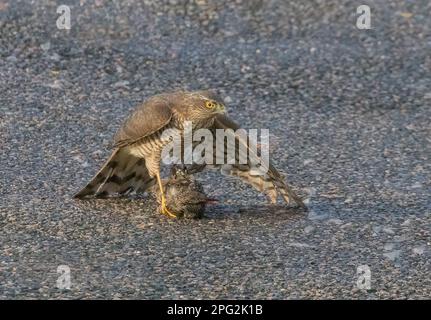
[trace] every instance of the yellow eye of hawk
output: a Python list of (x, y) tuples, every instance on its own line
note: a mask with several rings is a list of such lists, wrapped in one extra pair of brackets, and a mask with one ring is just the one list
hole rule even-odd
[(212, 101), (207, 101), (206, 100), (205, 105), (208, 109), (214, 109), (216, 107), (216, 103), (215, 103)]

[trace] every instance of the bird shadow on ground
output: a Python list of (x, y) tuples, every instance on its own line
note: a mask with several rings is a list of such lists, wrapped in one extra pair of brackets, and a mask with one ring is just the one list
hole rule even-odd
[[(222, 204), (218, 203), (213, 205), (208, 205), (205, 210), (203, 217), (200, 219), (186, 219), (182, 218), (177, 220), (185, 221), (190, 220), (199, 220), (203, 221), (208, 220), (240, 219), (268, 217), (268, 215), (275, 217), (280, 217), (284, 219), (297, 219), (306, 218), (308, 213), (306, 209), (299, 207), (280, 205), (267, 204), (257, 205), (248, 205)], [(101, 213), (105, 216), (117, 215), (134, 219), (134, 218), (157, 219), (161, 217), (157, 210), (157, 206), (151, 197), (138, 197), (116, 198), (97, 199), (75, 200), (74, 205), (82, 210)]]
[(268, 215), (275, 216), (279, 216), (284, 218), (291, 219), (303, 218), (307, 217), (307, 209), (297, 207), (281, 205), (265, 204), (260, 205), (216, 205), (209, 208), (205, 211), (203, 219), (209, 219), (216, 220), (230, 218), (228, 219), (243, 218), (249, 217), (252, 218), (263, 217)]
[(152, 212), (157, 210), (157, 206), (153, 199), (149, 197), (139, 197), (141, 198), (133, 197), (110, 197), (106, 198), (74, 199), (74, 206), (87, 211), (100, 212), (123, 215), (124, 216), (134, 215), (149, 214)]

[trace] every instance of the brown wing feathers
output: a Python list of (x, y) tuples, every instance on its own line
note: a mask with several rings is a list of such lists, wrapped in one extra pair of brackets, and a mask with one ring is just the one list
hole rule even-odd
[(119, 129), (115, 137), (114, 144), (115, 148), (109, 159), (105, 163), (101, 169), (85, 187), (74, 196), (80, 198), (93, 196), (96, 197), (102, 197), (114, 194), (124, 195), (134, 190), (140, 192), (147, 190), (154, 183), (154, 179), (151, 178), (145, 164), (145, 159), (132, 155), (126, 147), (163, 129), (170, 121), (172, 117), (172, 113), (169, 100), (167, 95), (159, 95), (151, 98), (136, 109), (125, 122), (123, 126)]
[(94, 197), (105, 197), (114, 194), (123, 195), (132, 191), (145, 190), (155, 183), (155, 179), (151, 178), (145, 165), (145, 159), (135, 157), (123, 149), (115, 149), (110, 157), (101, 169), (83, 189), (77, 193), (74, 197), (81, 198), (93, 196)]
[(164, 95), (160, 95), (151, 98), (146, 102), (138, 107), (129, 117), (121, 128), (117, 131), (114, 141), (114, 145), (117, 147), (123, 147), (134, 143), (145, 137), (147, 137), (164, 128), (172, 120), (172, 112), (169, 100)]
[[(273, 203), (275, 203), (279, 192), (284, 200), (288, 203), (293, 199), (300, 207), (305, 207), (304, 203), (288, 185), (275, 167), (270, 162), (265, 175), (252, 175), (251, 168), (249, 165), (235, 165), (229, 166), (225, 169), (225, 173), (239, 178), (252, 186), (259, 191), (265, 193)], [(241, 127), (226, 116), (218, 116), (214, 123), (215, 128), (220, 128), (225, 129), (229, 128), (236, 130)], [(237, 136), (236, 135), (237, 143), (242, 143), (247, 145), (248, 153), (252, 152), (248, 145), (249, 141), (242, 141), (241, 137)], [(248, 156), (259, 157), (255, 153)], [(238, 157), (238, 152), (235, 156)]]

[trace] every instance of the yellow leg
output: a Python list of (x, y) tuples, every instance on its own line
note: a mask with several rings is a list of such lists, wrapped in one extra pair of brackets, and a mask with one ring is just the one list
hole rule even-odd
[(176, 218), (177, 216), (169, 211), (166, 205), (166, 201), (163, 187), (159, 172), (158, 174), (156, 175), (160, 190), (161, 194), (161, 213), (166, 215), (171, 218)]

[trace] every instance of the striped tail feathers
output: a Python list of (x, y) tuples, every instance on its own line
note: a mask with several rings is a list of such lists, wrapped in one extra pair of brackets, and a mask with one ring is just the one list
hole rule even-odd
[(113, 195), (125, 195), (133, 191), (140, 192), (144, 192), (155, 183), (155, 179), (150, 176), (145, 165), (145, 160), (132, 155), (125, 148), (118, 148), (114, 150), (109, 158), (98, 172), (84, 188), (74, 195), (75, 198), (98, 197), (105, 197)]
[(306, 207), (304, 203), (300, 197), (291, 189), (289, 185), (282, 180), (276, 179), (278, 180), (273, 180), (273, 184), (280, 193), (284, 200), (288, 203), (292, 200), (298, 205), (303, 208), (307, 208)]
[(249, 170), (241, 170), (241, 168), (236, 167), (232, 167), (227, 171), (226, 167), (221, 169), (222, 174), (237, 177), (241, 180), (250, 185), (257, 190), (261, 192), (266, 195), (273, 204), (276, 203), (277, 197), (277, 191), (272, 182), (268, 179), (261, 175), (251, 175)]
[(288, 203), (292, 200), (298, 205), (303, 208), (307, 208), (306, 207), (302, 200), (292, 189), (285, 180), (284, 178), (270, 162), (268, 174), (273, 182), (273, 183), (276, 188), (280, 193), (285, 201)]
[(290, 203), (292, 199), (298, 205), (304, 208), (306, 207), (300, 197), (285, 183), (281, 175), (276, 171), (271, 173), (271, 171), (264, 175), (253, 175), (247, 165), (232, 166), (226, 165), (228, 166), (222, 166), (221, 170), (223, 174), (240, 178), (242, 180), (267, 196), (271, 203), (275, 204), (279, 195), (281, 195), (285, 202)]
[[(238, 164), (229, 168), (225, 173), (222, 166), (222, 172), (228, 175), (237, 176), (268, 196), (273, 204), (276, 200), (279, 192), (283, 198), (288, 204), (292, 199), (300, 206), (306, 208), (303, 202), (287, 184), (273, 165), (269, 162), (269, 168), (260, 162), (259, 152), (255, 152), (261, 150), (262, 145), (257, 144), (256, 148), (250, 143), (254, 143), (248, 139), (246, 139), (240, 135), (234, 134), (237, 143), (246, 147), (248, 155), (249, 163), (255, 163), (255, 160), (262, 164), (261, 169), (266, 171), (266, 175), (252, 175), (249, 165), (243, 168)], [(214, 125), (214, 129), (232, 129), (235, 131), (241, 127), (225, 115), (220, 115), (215, 120)], [(237, 160), (240, 155), (245, 155), (245, 153), (235, 154)], [(243, 148), (239, 148), (240, 153)]]

